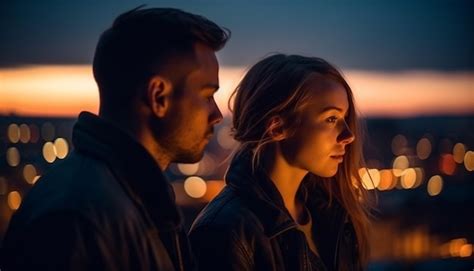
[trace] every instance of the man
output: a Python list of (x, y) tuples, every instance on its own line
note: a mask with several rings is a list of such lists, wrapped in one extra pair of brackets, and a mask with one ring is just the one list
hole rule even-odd
[(172, 190), (162, 173), (171, 162), (194, 163), (202, 158), (205, 147), (213, 133), (213, 126), (223, 118), (212, 96), (218, 88), (218, 65), (215, 52), (223, 47), (229, 37), (229, 31), (202, 17), (175, 9), (163, 8), (141, 9), (137, 8), (119, 16), (110, 28), (103, 33), (96, 49), (93, 66), (94, 76), (100, 92), (100, 108), (98, 116), (87, 112), (81, 112), (73, 131), (74, 152), (63, 162), (44, 175), (32, 189), (12, 219), (4, 241), (2, 270), (186, 270), (195, 268)]

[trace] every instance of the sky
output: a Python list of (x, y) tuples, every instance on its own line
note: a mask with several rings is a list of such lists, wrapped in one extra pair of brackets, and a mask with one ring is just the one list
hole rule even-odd
[(25, 64), (86, 64), (91, 63), (96, 43), (101, 32), (107, 28), (118, 14), (142, 4), (152, 7), (175, 7), (203, 15), (232, 31), (232, 38), (219, 55), (222, 66), (244, 66), (253, 63), (270, 52), (297, 53), (322, 57), (342, 68), (369, 70), (446, 70), (474, 70), (474, 15), (474, 1), (467, 0), (437, 1), (418, 0), (380, 1), (373, 0), (341, 1), (305, 1), (301, 0), (285, 1), (256, 0), (226, 1), (213, 0), (181, 1), (142, 1), (40, 0), (2, 0), (0, 6), (0, 67)]
[(474, 114), (474, 1), (435, 1), (419, 0), (415, 1), (337, 0), (332, 1), (230, 0), (161, 1), (107, 0), (98, 1), (84, 0), (0, 0), (0, 114), (74, 116), (82, 110), (98, 111), (98, 91), (92, 77), (91, 63), (98, 38), (119, 14), (143, 4), (153, 7), (173, 7), (202, 15), (231, 30), (232, 36), (224, 49), (219, 52), (221, 90), (218, 95), (219, 105), (225, 113), (228, 96), (249, 66), (268, 54), (278, 52), (322, 57), (342, 69), (354, 92), (363, 114), (380, 116), (411, 116), (445, 114)]

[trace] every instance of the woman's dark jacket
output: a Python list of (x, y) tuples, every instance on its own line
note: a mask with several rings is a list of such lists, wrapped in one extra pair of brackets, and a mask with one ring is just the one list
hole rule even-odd
[(75, 149), (65, 161), (60, 162), (41, 178), (30, 191), (12, 219), (4, 240), (1, 270), (190, 270), (193, 264), (187, 237), (181, 226), (181, 219), (175, 203), (174, 193), (155, 161), (144, 148), (121, 130), (90, 113), (81, 113), (73, 131), (73, 140)]
[[(262, 170), (257, 168), (252, 174), (251, 157), (250, 152), (244, 152), (234, 157), (226, 177), (226, 186), (216, 198), (209, 203), (196, 219), (190, 231), (190, 242), (200, 270), (320, 270), (316, 266), (312, 266), (309, 257), (309, 248), (303, 232), (297, 229), (295, 223), (284, 206), (283, 200), (277, 189), (272, 182)], [(313, 234), (321, 259), (328, 270), (361, 270), (358, 258), (357, 244), (353, 227), (344, 209), (334, 199), (329, 209), (327, 195), (318, 189), (308, 190), (306, 182), (303, 182), (298, 194), (304, 199), (313, 219)]]

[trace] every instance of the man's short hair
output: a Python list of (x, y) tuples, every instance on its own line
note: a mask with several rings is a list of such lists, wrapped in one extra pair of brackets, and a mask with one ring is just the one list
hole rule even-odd
[(201, 42), (216, 51), (221, 49), (230, 37), (230, 31), (201, 16), (171, 8), (153, 8), (145, 9), (141, 6), (122, 14), (116, 18), (112, 26), (101, 35), (95, 53), (93, 64), (94, 77), (99, 87), (101, 107), (106, 106), (110, 109), (125, 109), (137, 94), (138, 89), (146, 86), (150, 78), (159, 71), (176, 56), (183, 55), (193, 56), (195, 42)]

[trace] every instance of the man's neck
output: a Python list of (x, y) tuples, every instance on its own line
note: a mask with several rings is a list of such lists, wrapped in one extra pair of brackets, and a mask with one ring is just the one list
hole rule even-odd
[[(120, 118), (120, 121), (105, 114), (100, 114), (99, 116), (125, 132), (146, 149), (158, 165), (162, 171), (165, 171), (169, 165), (171, 161), (170, 156), (166, 152), (164, 148), (155, 140), (150, 131), (140, 125), (140, 121), (138, 119), (130, 117), (126, 118)], [(128, 121), (132, 119), (135, 121)]]

